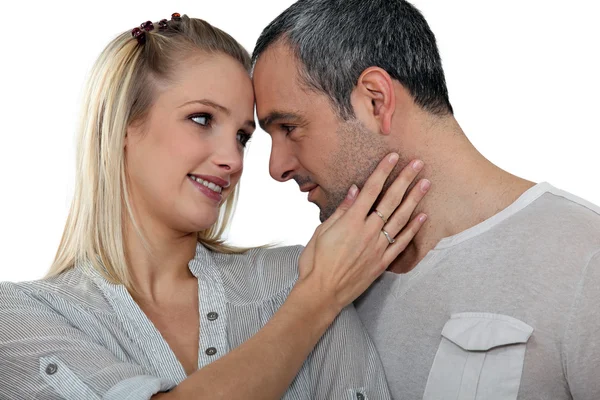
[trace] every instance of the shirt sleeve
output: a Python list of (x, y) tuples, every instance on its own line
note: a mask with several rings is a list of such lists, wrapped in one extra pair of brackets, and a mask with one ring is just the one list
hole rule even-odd
[(42, 399), (137, 400), (150, 399), (154, 394), (172, 389), (176, 384), (150, 375), (140, 366), (120, 360), (99, 342), (71, 325), (67, 319), (32, 294), (11, 283), (0, 283), (0, 399), (23, 399), (38, 398)]
[(598, 336), (600, 329), (600, 252), (597, 252), (590, 260), (583, 274), (577, 290), (566, 330), (563, 347), (564, 355), (564, 369), (573, 400), (593, 400), (600, 399), (600, 349), (600, 344)]
[(380, 400), (391, 399), (382, 364), (374, 345), (361, 322), (353, 305), (350, 305), (343, 310), (323, 336), (307, 360), (313, 389), (313, 398), (317, 399)]

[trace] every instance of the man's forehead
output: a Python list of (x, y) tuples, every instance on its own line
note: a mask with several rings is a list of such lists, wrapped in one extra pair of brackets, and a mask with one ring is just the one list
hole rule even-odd
[(276, 43), (265, 50), (258, 59), (255, 66), (253, 76), (253, 81), (257, 84), (261, 85), (266, 84), (270, 81), (280, 81), (279, 84), (295, 84), (298, 76), (298, 62), (295, 56), (286, 44)]
[(253, 77), (255, 93), (257, 115), (263, 127), (268, 126), (270, 122), (277, 122), (281, 121), (302, 123), (317, 111), (330, 106), (326, 96), (313, 90), (303, 83), (299, 70), (299, 62), (291, 49), (285, 44), (278, 42), (269, 47), (259, 58), (255, 67)]
[(309, 100), (306, 93), (302, 89), (298, 77), (294, 56), (281, 45), (273, 45), (262, 54), (259, 58), (254, 69), (253, 80), (257, 109), (257, 113), (260, 119), (264, 119), (271, 115), (296, 114), (299, 110), (304, 109)]

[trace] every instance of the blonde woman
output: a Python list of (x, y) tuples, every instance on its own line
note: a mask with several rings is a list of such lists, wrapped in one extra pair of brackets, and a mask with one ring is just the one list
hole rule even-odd
[(395, 154), (384, 159), (359, 194), (355, 185), (336, 213), (318, 228), (307, 247), (237, 249), (227, 246), (219, 239), (230, 218), (243, 165), (244, 147), (255, 128), (253, 117), (254, 98), (249, 74), (250, 60), (246, 51), (230, 36), (203, 21), (173, 14), (171, 21), (149, 22), (114, 39), (98, 58), (89, 81), (79, 136), (76, 192), (56, 258), (46, 279), (33, 282), (0, 285), (0, 398), (5, 399), (385, 399), (389, 397), (380, 361), (354, 310), (350, 305), (403, 249), (423, 223), (420, 215), (404, 227), (424, 193), (412, 189), (401, 206), (400, 202), (422, 163), (418, 162), (401, 173), (377, 205), (377, 213), (369, 213), (398, 158)]

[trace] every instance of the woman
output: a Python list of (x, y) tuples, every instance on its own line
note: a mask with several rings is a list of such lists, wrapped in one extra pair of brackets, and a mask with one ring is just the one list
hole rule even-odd
[(354, 185), (336, 213), (318, 228), (307, 247), (234, 249), (219, 240), (232, 212), (242, 168), (244, 147), (254, 130), (253, 111), (254, 100), (249, 73), (249, 54), (227, 34), (200, 20), (173, 14), (171, 21), (147, 22), (111, 42), (98, 59), (89, 81), (80, 130), (76, 192), (58, 252), (47, 278), (32, 283), (0, 284), (0, 397), (11, 399), (37, 398), (50, 399), (242, 399), (389, 398), (383, 372), (373, 347), (350, 304), (397, 257), (425, 220), (421, 214), (400, 231), (424, 194), (415, 188), (399, 208), (400, 200), (423, 164), (418, 162), (403, 171), (377, 205), (377, 213), (369, 213), (398, 157), (394, 154), (382, 161), (360, 194)]

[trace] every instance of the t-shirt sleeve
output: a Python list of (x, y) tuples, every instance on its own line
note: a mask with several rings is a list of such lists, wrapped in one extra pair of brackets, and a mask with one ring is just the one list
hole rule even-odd
[(573, 400), (595, 400), (600, 399), (600, 306), (600, 250), (590, 260), (585, 269), (575, 295), (564, 340), (564, 369)]
[(313, 386), (313, 399), (391, 399), (384, 372), (381, 362), (374, 345), (361, 322), (353, 305), (350, 305), (343, 310), (318, 343), (307, 360), (310, 375)]
[(154, 394), (172, 389), (176, 384), (148, 374), (140, 365), (122, 361), (100, 343), (71, 325), (66, 318), (32, 294), (12, 283), (0, 283), (0, 399), (21, 399), (38, 398), (42, 399), (137, 400), (150, 399)]

